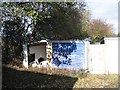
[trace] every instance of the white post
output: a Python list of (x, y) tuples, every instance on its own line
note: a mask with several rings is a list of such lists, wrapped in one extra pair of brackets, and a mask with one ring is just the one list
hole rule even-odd
[(23, 48), (24, 59), (23, 62), (23, 66), (27, 68), (28, 70), (28, 55), (27, 48), (27, 44), (25, 44), (24, 43)]
[(84, 46), (85, 50), (85, 58), (84, 65), (84, 69), (88, 69), (89, 68), (88, 55), (88, 48), (89, 42), (88, 41), (84, 41), (85, 47)]

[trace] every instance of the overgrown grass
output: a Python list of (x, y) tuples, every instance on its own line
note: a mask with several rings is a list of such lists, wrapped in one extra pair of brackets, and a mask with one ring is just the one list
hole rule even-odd
[(85, 74), (78, 72), (72, 69), (73, 70), (67, 69), (63, 69), (47, 68), (35, 68), (29, 67), (29, 69), (26, 69), (22, 67), (8, 65), (7, 67), (5, 66), (3, 66), (3, 88), (10, 87), (15, 87), (30, 88), (34, 87), (39, 88), (70, 88), (68, 89), (75, 88), (118, 88), (118, 75), (116, 74), (109, 74), (104, 75), (96, 74), (89, 74), (85, 73)]
[(78, 78), (78, 79), (75, 85), (73, 86), (76, 88), (118, 88), (118, 75), (114, 74), (105, 75), (101, 74), (102, 75), (98, 74), (90, 74), (88, 75), (87, 76), (87, 77), (80, 79), (82, 78)]
[(36, 72), (25, 70), (21, 70), (23, 69), (19, 70), (13, 69), (14, 68), (3, 67), (3, 78), (2, 87), (5, 88), (67, 88), (72, 89), (74, 85), (77, 80), (77, 78), (73, 77), (64, 76), (58, 75), (54, 75), (44, 74), (36, 71)]

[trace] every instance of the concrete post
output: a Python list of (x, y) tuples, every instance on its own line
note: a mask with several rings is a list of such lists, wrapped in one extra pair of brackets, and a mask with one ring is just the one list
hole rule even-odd
[(27, 48), (27, 44), (24, 44), (23, 47), (23, 51), (24, 57), (23, 62), (23, 66), (28, 69), (28, 55)]
[(88, 60), (88, 47), (89, 43), (90, 42), (86, 41), (84, 42), (85, 46), (84, 49), (85, 47), (85, 60), (84, 65), (84, 69), (88, 69), (89, 68), (88, 65), (89, 67), (88, 63), (89, 65)]

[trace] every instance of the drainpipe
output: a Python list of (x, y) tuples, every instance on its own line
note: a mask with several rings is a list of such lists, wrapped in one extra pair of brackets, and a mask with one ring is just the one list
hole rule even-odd
[(23, 66), (28, 69), (28, 55), (27, 48), (27, 44), (24, 44), (23, 47), (23, 51), (24, 57), (23, 62)]

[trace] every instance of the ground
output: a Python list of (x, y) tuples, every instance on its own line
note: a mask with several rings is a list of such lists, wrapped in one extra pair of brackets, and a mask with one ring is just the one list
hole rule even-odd
[(66, 89), (64, 88), (71, 90), (69, 89), (82, 88), (118, 88), (118, 75), (116, 74), (102, 75), (98, 74), (92, 75), (94, 74), (83, 74), (73, 71), (75, 70), (59, 69), (53, 69), (49, 68), (47, 69), (43, 68), (37, 69), (39, 68), (32, 68), (26, 69), (22, 67), (6, 65), (3, 65), (3, 75), (2, 88), (61, 88)]

